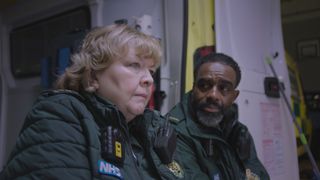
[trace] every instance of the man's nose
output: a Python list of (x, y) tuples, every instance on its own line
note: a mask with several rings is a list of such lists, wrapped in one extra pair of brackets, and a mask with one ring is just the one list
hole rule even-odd
[(221, 97), (221, 93), (218, 88), (217, 85), (214, 85), (211, 90), (210, 92), (209, 90), (209, 94), (208, 94), (210, 98), (212, 98), (214, 100), (219, 100)]

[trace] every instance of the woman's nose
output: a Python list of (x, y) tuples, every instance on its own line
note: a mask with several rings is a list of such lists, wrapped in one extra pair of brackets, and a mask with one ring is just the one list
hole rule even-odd
[(146, 71), (142, 77), (141, 80), (142, 86), (147, 87), (151, 86), (152, 85), (154, 81), (152, 76), (149, 70), (146, 70)]

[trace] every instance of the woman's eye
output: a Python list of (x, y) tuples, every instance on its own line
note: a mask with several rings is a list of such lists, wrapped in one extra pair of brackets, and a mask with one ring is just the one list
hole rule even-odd
[(149, 71), (152, 77), (155, 73), (155, 70), (151, 69), (149, 69)]
[(140, 64), (138, 63), (131, 63), (129, 66), (137, 70), (140, 69)]

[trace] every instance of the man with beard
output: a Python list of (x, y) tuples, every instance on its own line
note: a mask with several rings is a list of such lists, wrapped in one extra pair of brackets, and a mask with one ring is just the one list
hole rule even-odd
[(211, 53), (201, 56), (194, 69), (194, 81), (192, 90), (185, 95), (182, 101), (175, 106), (167, 115), (170, 121), (174, 126), (178, 134), (177, 152), (182, 158), (182, 164), (185, 168), (185, 172), (190, 171), (197, 172), (194, 176), (199, 179), (210, 179), (215, 180), (222, 179), (226, 180), (247, 179), (270, 179), (267, 172), (257, 156), (253, 140), (246, 126), (239, 122), (237, 118), (237, 106), (234, 102), (240, 91), (236, 89), (241, 79), (241, 72), (237, 63), (230, 57), (223, 53)]

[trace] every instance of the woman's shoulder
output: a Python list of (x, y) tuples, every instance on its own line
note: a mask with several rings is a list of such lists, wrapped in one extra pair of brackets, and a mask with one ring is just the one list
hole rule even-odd
[(22, 130), (25, 130), (32, 126), (42, 127), (43, 126), (53, 129), (63, 126), (70, 126), (72, 123), (76, 128), (80, 127), (84, 119), (92, 119), (91, 115), (84, 104), (76, 97), (70, 94), (70, 92), (66, 93), (59, 92), (55, 91), (45, 91), (40, 95), (26, 116), (24, 124)]
[(59, 107), (63, 107), (68, 108), (68, 107), (73, 108), (83, 108), (84, 106), (85, 98), (79, 93), (75, 91), (67, 90), (46, 90), (48, 91), (43, 91), (38, 97), (35, 102), (33, 106), (33, 108), (49, 108), (53, 106)]
[(78, 93), (73, 91), (57, 90), (52, 90), (50, 91), (46, 91), (42, 92), (33, 105), (33, 106), (27, 117), (32, 119), (36, 118), (57, 117), (55, 118), (61, 117), (59, 118), (66, 117), (72, 117), (77, 116), (86, 112), (86, 107), (83, 102), (82, 98), (84, 98)]
[(84, 101), (84, 97), (79, 93), (75, 91), (69, 90), (46, 90), (41, 93), (36, 102), (45, 101), (45, 100), (56, 101), (64, 99), (67, 101), (73, 101), (77, 100), (80, 101)]

